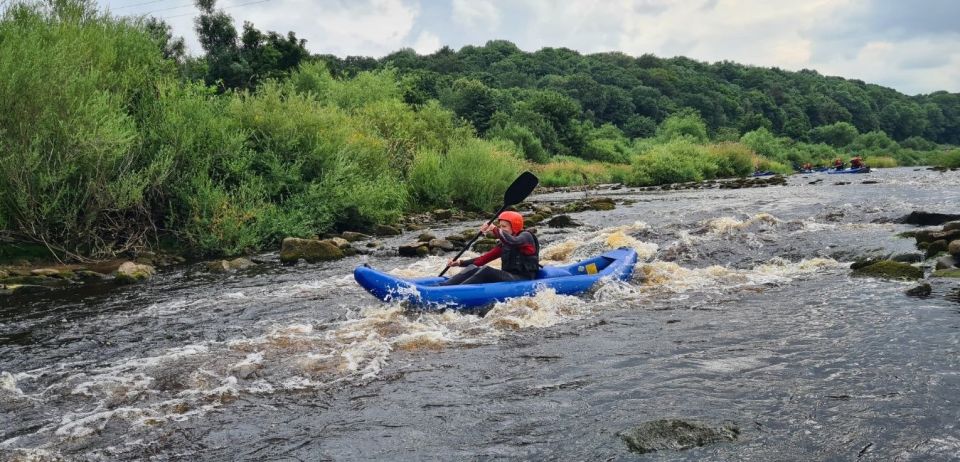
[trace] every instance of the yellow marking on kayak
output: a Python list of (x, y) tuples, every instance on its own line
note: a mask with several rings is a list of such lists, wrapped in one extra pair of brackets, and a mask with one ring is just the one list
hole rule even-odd
[(598, 272), (596, 264), (592, 263), (587, 265), (586, 266), (586, 270), (587, 274), (595, 274)]

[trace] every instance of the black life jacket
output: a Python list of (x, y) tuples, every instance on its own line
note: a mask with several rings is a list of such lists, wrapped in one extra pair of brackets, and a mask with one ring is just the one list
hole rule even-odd
[(540, 245), (536, 235), (527, 231), (521, 231), (521, 233), (527, 233), (532, 236), (536, 252), (532, 255), (525, 255), (520, 252), (519, 246), (509, 246), (501, 242), (502, 253), (501, 254), (501, 268), (505, 271), (529, 279), (535, 279), (540, 268), (539, 261), (539, 257)]

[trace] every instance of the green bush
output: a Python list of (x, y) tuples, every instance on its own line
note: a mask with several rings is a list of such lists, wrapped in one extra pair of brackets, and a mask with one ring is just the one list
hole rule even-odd
[(654, 185), (681, 182), (698, 181), (714, 177), (719, 168), (709, 158), (709, 154), (703, 146), (697, 145), (685, 139), (681, 138), (665, 144), (656, 146), (649, 152), (634, 159), (632, 163), (632, 175), (628, 180), (629, 185)]
[(502, 139), (511, 141), (515, 144), (524, 158), (533, 162), (539, 163), (543, 163), (549, 160), (549, 155), (542, 145), (539, 139), (531, 130), (515, 123), (506, 123), (508, 124), (495, 125), (486, 133), (486, 137), (490, 139)]
[(816, 127), (809, 131), (809, 136), (813, 141), (826, 144), (836, 148), (841, 148), (850, 144), (856, 139), (859, 133), (856, 127), (847, 122), (837, 122), (833, 124)]
[(789, 174), (793, 172), (793, 168), (789, 165), (762, 157), (758, 157), (756, 161), (756, 171), (769, 171), (784, 174)]
[(746, 176), (751, 174), (754, 170), (754, 161), (756, 154), (746, 146), (740, 143), (726, 142), (708, 146), (707, 150), (710, 156), (718, 167), (716, 175), (722, 177)]
[(112, 19), (95, 12), (88, 3), (79, 1), (57, 1), (47, 5), (16, 3), (4, 11), (0, 24), (0, 135), (0, 220), (28, 239), (98, 255), (112, 248), (145, 244), (144, 233), (152, 217), (145, 206), (146, 194), (168, 167), (166, 159), (153, 157), (141, 148), (135, 113), (154, 102), (152, 87), (161, 79), (175, 74), (172, 63), (164, 60), (157, 44), (139, 22)]
[(441, 206), (455, 206), (460, 208), (481, 211), (493, 210), (502, 201), (503, 193), (522, 169), (522, 162), (489, 140), (469, 139), (452, 146), (445, 155), (431, 150), (418, 152), (414, 160), (408, 180), (408, 188), (416, 206), (423, 208)]
[(758, 154), (772, 160), (782, 161), (786, 161), (788, 148), (790, 144), (790, 140), (786, 138), (781, 138), (776, 136), (767, 129), (762, 127), (755, 130), (745, 133), (739, 141)]
[(672, 115), (665, 119), (658, 128), (656, 133), (656, 137), (663, 142), (665, 142), (679, 138), (687, 138), (697, 142), (704, 142), (708, 141), (708, 134), (706, 125), (701, 116), (693, 110), (685, 110)]
[(960, 149), (953, 149), (946, 151), (942, 151), (931, 155), (931, 163), (935, 166), (949, 168), (960, 168)]
[(594, 162), (588, 162), (578, 158), (566, 156), (556, 157), (549, 163), (537, 168), (537, 172), (541, 185), (551, 187), (611, 183), (627, 183), (631, 175), (631, 169), (629, 165)]
[(898, 166), (897, 160), (892, 157), (888, 156), (872, 156), (863, 159), (864, 164), (872, 168), (893, 168)]

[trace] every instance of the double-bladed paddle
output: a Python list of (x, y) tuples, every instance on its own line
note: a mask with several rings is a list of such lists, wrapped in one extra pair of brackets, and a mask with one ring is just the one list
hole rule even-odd
[[(505, 193), (502, 206), (486, 224), (489, 225), (508, 207), (519, 203), (526, 199), (533, 190), (538, 185), (539, 179), (532, 173), (528, 171), (521, 174), (511, 185)], [(466, 250), (470, 248), (474, 242), (484, 233), (478, 232), (476, 236), (468, 242), (464, 248), (452, 260), (458, 260)], [(438, 275), (442, 277), (450, 267), (449, 265)]]

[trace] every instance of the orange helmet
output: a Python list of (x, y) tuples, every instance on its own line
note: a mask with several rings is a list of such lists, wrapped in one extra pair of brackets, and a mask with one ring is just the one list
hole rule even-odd
[(523, 228), (523, 218), (521, 214), (517, 212), (511, 211), (506, 211), (501, 213), (497, 219), (509, 222), (511, 225), (513, 233), (519, 233)]

